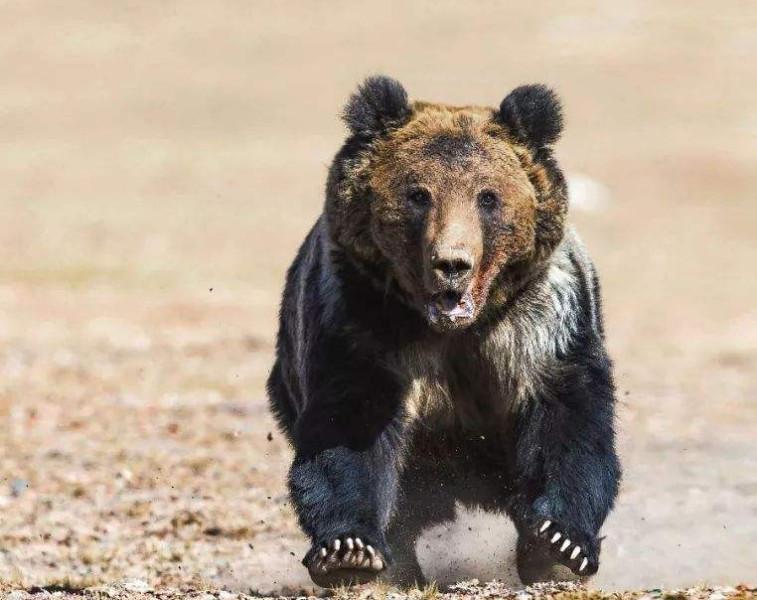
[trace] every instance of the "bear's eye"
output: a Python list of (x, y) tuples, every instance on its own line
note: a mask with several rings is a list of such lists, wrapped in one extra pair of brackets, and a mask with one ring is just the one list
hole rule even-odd
[(429, 191), (423, 188), (413, 188), (407, 192), (407, 197), (410, 203), (417, 207), (424, 208), (430, 204), (431, 200), (431, 195)]
[(499, 199), (497, 195), (494, 191), (490, 190), (484, 190), (479, 193), (478, 198), (478, 203), (481, 208), (487, 210), (493, 210), (499, 204)]

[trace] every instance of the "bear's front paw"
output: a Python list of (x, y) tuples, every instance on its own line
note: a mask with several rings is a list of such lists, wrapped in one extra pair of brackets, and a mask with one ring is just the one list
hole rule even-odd
[(557, 561), (569, 568), (574, 574), (582, 576), (590, 576), (597, 572), (599, 565), (599, 544), (594, 538), (571, 529), (555, 520), (547, 518), (537, 524), (536, 537), (548, 543), (551, 553)]
[(312, 580), (317, 584), (323, 587), (331, 587), (344, 584), (351, 585), (365, 583), (376, 578), (378, 574), (386, 568), (387, 562), (382, 552), (366, 540), (353, 536), (345, 535), (313, 546), (303, 561), (308, 568)]

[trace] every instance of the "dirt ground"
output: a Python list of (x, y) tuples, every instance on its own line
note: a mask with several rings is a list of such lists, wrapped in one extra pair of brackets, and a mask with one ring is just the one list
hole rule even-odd
[[(267, 412), (263, 383), (271, 364), (277, 307), (285, 269), (320, 209), (327, 165), (344, 135), (337, 112), (359, 79), (381, 71), (401, 79), (412, 96), (456, 103), (496, 104), (517, 84), (542, 80), (558, 89), (565, 102), (568, 128), (557, 152), (573, 184), (573, 219), (597, 261), (603, 279), (609, 344), (618, 369), (620, 446), (626, 472), (619, 504), (606, 525), (602, 567), (591, 586), (609, 591), (757, 582), (757, 141), (757, 8), (753, 2), (625, 2), (485, 3), (127, 2), (3, 2), (0, 38), (0, 593), (69, 590), (136, 580), (128, 594), (170, 587), (267, 594), (293, 593), (310, 587), (300, 560), (307, 546), (293, 519), (283, 485), (290, 452)], [(423, 569), (442, 584), (473, 577), (515, 587), (512, 526), (500, 516), (461, 513), (457, 522), (428, 532), (421, 544)]]

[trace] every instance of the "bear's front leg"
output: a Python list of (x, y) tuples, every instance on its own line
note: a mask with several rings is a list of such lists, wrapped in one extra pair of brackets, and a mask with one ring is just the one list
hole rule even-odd
[[(567, 567), (577, 576), (590, 576), (598, 571), (600, 550), (599, 531), (615, 500), (620, 480), (620, 468), (614, 446), (614, 393), (609, 362), (601, 351), (584, 357), (582, 363), (565, 364), (551, 393), (526, 406), (519, 417), (517, 451), (517, 489), (511, 512), (520, 533), (523, 552), (537, 545), (557, 562)], [(519, 566), (528, 563), (529, 557), (519, 555)], [(525, 578), (532, 580), (533, 573)]]
[[(294, 438), (296, 454), (289, 475), (290, 494), (303, 530), (311, 537), (312, 545), (303, 562), (315, 583), (324, 586), (332, 586), (343, 583), (361, 583), (375, 578), (392, 561), (386, 541), (385, 532), (396, 500), (404, 427), (397, 387), (376, 368), (355, 370), (345, 369), (339, 380), (339, 388), (328, 386), (315, 391), (306, 410), (297, 420)], [(353, 385), (347, 380), (358, 374), (362, 376)], [(324, 395), (316, 392), (329, 390), (333, 393)]]

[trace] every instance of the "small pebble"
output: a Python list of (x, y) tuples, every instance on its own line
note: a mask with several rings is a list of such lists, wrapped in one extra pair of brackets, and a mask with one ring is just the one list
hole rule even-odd
[(19, 497), (28, 489), (29, 485), (27, 481), (19, 478), (14, 478), (10, 483), (10, 492), (13, 497)]

